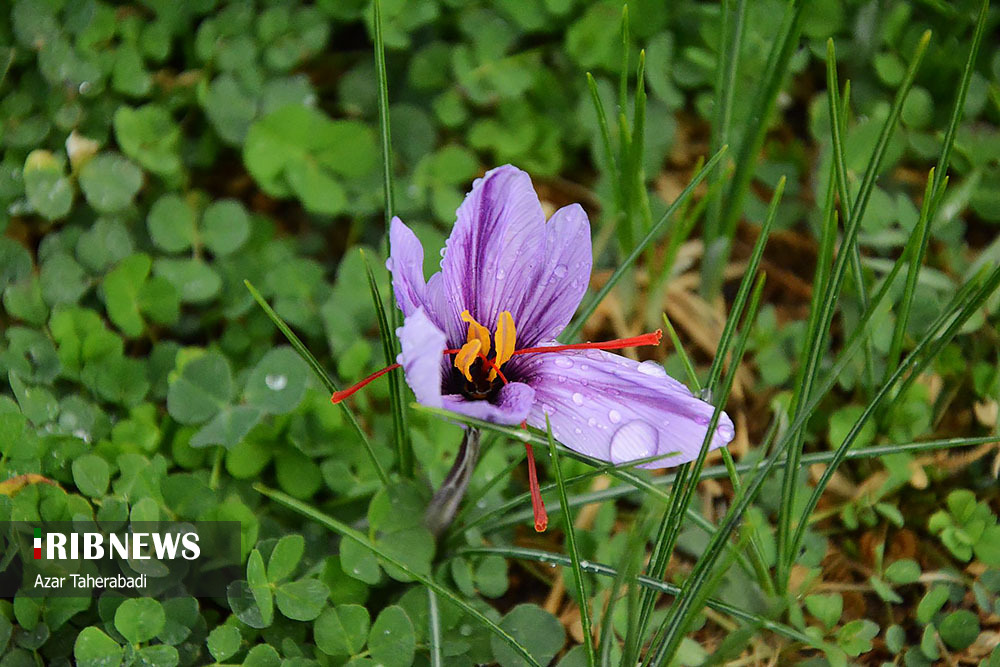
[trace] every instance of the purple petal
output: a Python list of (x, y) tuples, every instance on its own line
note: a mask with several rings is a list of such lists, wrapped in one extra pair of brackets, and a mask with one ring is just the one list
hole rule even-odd
[(397, 216), (391, 220), (390, 233), (390, 256), (385, 265), (392, 274), (392, 283), (397, 302), (405, 317), (409, 317), (416, 309), (427, 304), (427, 289), (423, 273), (424, 252), (420, 242), (414, 234)]
[(401, 351), (396, 360), (402, 365), (407, 383), (413, 391), (418, 402), (431, 407), (442, 407), (441, 385), (446, 345), (445, 334), (431, 321), (423, 308), (418, 308), (405, 318), (403, 325), (396, 332), (401, 344)]
[(491, 170), (476, 182), (457, 212), (457, 221), (447, 242), (440, 279), (431, 278), (435, 315), (444, 326), (451, 344), (463, 342), (467, 328), (460, 319), (461, 312), (467, 309), (475, 319), (493, 331), (500, 311), (510, 310), (517, 327), (519, 345), (522, 338), (522, 314), (534, 304), (541, 272), (545, 266), (545, 216), (527, 173), (508, 165)]
[(515, 323), (518, 329), (518, 347), (534, 346), (540, 341), (553, 339), (567, 326), (580, 303), (589, 283), (592, 266), (592, 250), (589, 219), (580, 204), (573, 204), (557, 210), (546, 224), (544, 262), (538, 283), (532, 286), (531, 298)]
[[(584, 352), (530, 354), (519, 370), (519, 376), (535, 388), (535, 404), (526, 422), (543, 430), (547, 413), (555, 437), (568, 447), (592, 457), (616, 463), (672, 453), (678, 453), (642, 466), (648, 468), (671, 467), (697, 458), (714, 407), (696, 398), (680, 383), (666, 375), (661, 366), (653, 362), (640, 363), (606, 352), (593, 350)], [(734, 436), (734, 425), (724, 412), (709, 447), (715, 449), (729, 443)]]
[(470, 401), (459, 395), (446, 395), (442, 397), (443, 407), (458, 413), (471, 417), (503, 425), (518, 425), (527, 418), (535, 399), (535, 390), (530, 386), (520, 382), (510, 382), (502, 387), (498, 393), (496, 404), (483, 400)]

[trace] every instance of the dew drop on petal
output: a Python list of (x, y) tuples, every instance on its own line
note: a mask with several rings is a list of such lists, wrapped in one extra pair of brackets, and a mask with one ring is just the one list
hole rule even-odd
[(573, 367), (573, 361), (563, 356), (556, 356), (554, 360), (554, 364), (559, 367), (568, 369)]
[(616, 430), (611, 439), (610, 446), (610, 458), (615, 464), (653, 456), (657, 453), (658, 433), (653, 426), (643, 420), (634, 420), (625, 424)]
[(579, 406), (582, 406), (584, 402), (583, 394), (576, 392), (572, 394), (572, 399), (575, 404)]
[(506, 277), (506, 272), (502, 269), (497, 271), (496, 276), (497, 280), (502, 280)]
[(554, 268), (553, 272), (557, 278), (562, 278), (566, 276), (568, 272), (568, 267), (564, 264), (559, 264)]
[(596, 426), (597, 422), (595, 418), (592, 417), (588, 419), (588, 426), (592, 428)]
[(281, 374), (269, 374), (265, 376), (265, 383), (269, 389), (276, 391), (281, 391), (287, 386), (288, 380), (286, 376)]
[(620, 413), (615, 409), (610, 410), (608, 415), (609, 419), (612, 423), (616, 423), (620, 422), (621, 418)]
[(643, 374), (654, 377), (663, 377), (667, 375), (661, 365), (654, 361), (649, 360), (641, 363), (636, 367), (638, 371)]
[(394, 270), (394, 261), (392, 257), (388, 257), (386, 261), (386, 269), (390, 271), (390, 272)]

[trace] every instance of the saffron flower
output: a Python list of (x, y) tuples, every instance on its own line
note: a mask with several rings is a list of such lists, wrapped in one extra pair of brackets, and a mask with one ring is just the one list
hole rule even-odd
[[(397, 216), (391, 222), (389, 270), (404, 324), (397, 331), (401, 346), (397, 364), (332, 397), (336, 403), (380, 375), (400, 366), (419, 403), (502, 425), (528, 425), (545, 430), (548, 416), (553, 436), (569, 448), (594, 458), (618, 464), (667, 454), (642, 466), (649, 468), (670, 467), (697, 458), (714, 409), (651, 361), (637, 362), (605, 350), (659, 343), (660, 332), (617, 341), (563, 345), (554, 340), (570, 321), (588, 286), (592, 265), (590, 226), (585, 210), (576, 203), (560, 209), (547, 221), (527, 173), (509, 165), (496, 168), (477, 180), (457, 212), (457, 220), (444, 250), (440, 271), (426, 281), (423, 272), (424, 249), (412, 231)], [(546, 522), (529, 444), (527, 448), (536, 529), (543, 530)], [(723, 412), (710, 444), (712, 450), (731, 442), (735, 432), (731, 419)]]

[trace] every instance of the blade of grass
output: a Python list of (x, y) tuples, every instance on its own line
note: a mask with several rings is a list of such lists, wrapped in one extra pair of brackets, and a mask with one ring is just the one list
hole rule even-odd
[(714, 298), (721, 286), (723, 271), (729, 257), (731, 241), (743, 212), (743, 201), (753, 178), (753, 170), (765, 138), (769, 119), (773, 111), (792, 56), (798, 43), (801, 29), (801, 16), (805, 3), (800, 0), (790, 0), (788, 4), (764, 70), (766, 77), (754, 98), (748, 117), (751, 121), (753, 130), (744, 132), (735, 156), (735, 168), (728, 188), (723, 191), (721, 210), (725, 213), (718, 221), (708, 217), (704, 235), (705, 249), (703, 264), (702, 294)]
[[(855, 449), (847, 453), (845, 460), (862, 460), (900, 453), (911, 453), (916, 454), (1000, 442), (1000, 434), (973, 438), (957, 438), (875, 446)], [(528, 494), (523, 494), (502, 506), (476, 517), (471, 525), (479, 526), (486, 535), (515, 525), (524, 524), (531, 519), (531, 511), (511, 511), (518, 506), (524, 506), (529, 500)], [(627, 486), (618, 486), (600, 490), (569, 496), (570, 507), (575, 508), (590, 504), (627, 498), (640, 494), (642, 490)], [(804, 455), (801, 463), (805, 466), (828, 463), (834, 458), (834, 452), (818, 452)], [(703, 470), (699, 480), (726, 478), (728, 472), (724, 466), (713, 466)], [(741, 473), (755, 473), (761, 463), (736, 463), (737, 471)], [(658, 487), (670, 485), (675, 480), (674, 474), (655, 478), (652, 483)], [(561, 511), (561, 507), (551, 503), (546, 507), (553, 513)], [(571, 486), (580, 480), (582, 476), (567, 479), (567, 485)], [(542, 486), (543, 493), (551, 492), (553, 485)], [(774, 469), (784, 468), (784, 461), (778, 461)], [(489, 521), (494, 516), (501, 516), (499, 520)]]
[(966, 61), (936, 167), (932, 171), (933, 177), (928, 177), (934, 184), (928, 188), (934, 193), (930, 197), (925, 192), (924, 205), (929, 201), (933, 204), (927, 208), (926, 217), (922, 206), (921, 221), (924, 225), (920, 237), (919, 247), (914, 254), (899, 310), (887, 364), (887, 374), (898, 362), (914, 296), (919, 269), (927, 252), (931, 223), (935, 217), (946, 187), (951, 154), (960, 122), (964, 112), (965, 102), (984, 33), (990, 0), (983, 0), (977, 19), (973, 38), (968, 57)]
[(436, 594), (433, 589), (427, 587), (428, 601), (428, 620), (429, 650), (431, 667), (443, 667), (442, 645), (441, 634), (441, 623)]
[(653, 241), (657, 239), (660, 232), (674, 214), (725, 153), (726, 147), (722, 148), (695, 175), (690, 183), (667, 209), (661, 217), (653, 226), (645, 237), (635, 247), (629, 255), (618, 267), (602, 288), (595, 295), (586, 306), (581, 309), (576, 318), (558, 338), (563, 341), (571, 340), (577, 335), (585, 322), (593, 313), (601, 302), (637, 259)]
[[(832, 144), (831, 148), (837, 188), (844, 219), (851, 220), (852, 204), (847, 184), (846, 153), (842, 139), (846, 131), (849, 106), (850, 82), (845, 82), (845, 93), (842, 102), (838, 93), (835, 50), (833, 40), (829, 39), (827, 43), (827, 80)], [(850, 247), (850, 266), (853, 280), (856, 286), (862, 311), (867, 310), (869, 306), (860, 251), (860, 244), (856, 243)], [(868, 338), (864, 343), (864, 378), (868, 392), (873, 389), (875, 382), (872, 340)]]
[[(712, 121), (711, 149), (714, 151), (731, 142), (731, 128), (733, 101), (735, 96), (739, 58), (745, 30), (746, 0), (734, 0), (724, 0), (722, 4), (722, 29), (720, 33), (719, 64), (716, 71), (714, 115)], [(718, 229), (722, 213), (722, 204), (723, 182), (726, 176), (726, 170), (720, 167), (719, 171), (711, 181), (719, 186), (710, 199), (708, 216), (713, 222), (705, 224)]]
[[(920, 269), (927, 250), (927, 245), (925, 241), (928, 237), (926, 231), (929, 224), (932, 201), (935, 197), (933, 191), (935, 171), (933, 167), (929, 172), (923, 200), (917, 224), (919, 241), (919, 245), (911, 250), (903, 295), (900, 302), (889, 350), (886, 360), (886, 376), (897, 366), (902, 352), (902, 347), (911, 308), (916, 289)], [(944, 188), (940, 191), (943, 195)]]
[[(897, 91), (892, 108), (882, 128), (861, 184), (858, 196), (845, 227), (843, 240), (824, 290), (816, 323), (818, 335), (810, 341), (810, 348), (801, 378), (802, 382), (795, 389), (793, 396), (795, 423), (799, 424), (798, 428), (803, 428), (808, 414), (806, 406), (810, 400), (812, 389), (820, 369), (820, 362), (841, 291), (848, 261), (852, 252), (851, 247), (857, 242), (858, 232), (886, 150), (902, 109), (902, 105), (912, 85), (930, 39), (929, 31), (923, 34), (916, 48), (902, 83)], [(792, 458), (785, 475), (797, 475), (797, 461), (801, 456), (802, 440), (800, 432), (791, 431), (792, 443), (787, 455)], [(779, 553), (782, 570), (778, 579), (779, 586), (785, 587), (793, 553), (785, 530), (782, 534), (786, 536), (783, 543), (787, 548)], [(790, 515), (781, 516), (782, 525), (786, 521), (790, 523)], [(869, 318), (875, 309), (870, 306), (867, 311)], [(901, 262), (897, 261), (896, 267), (902, 266)]]
[[(945, 310), (930, 328), (923, 338), (888, 379), (868, 404), (838, 448), (823, 474), (817, 482), (800, 516), (790, 547), (796, 552), (802, 541), (810, 516), (840, 463), (845, 459), (848, 450), (869, 420), (897, 383), (909, 369), (909, 374), (900, 387), (899, 396), (912, 383), (923, 369), (929, 364), (965, 323), (1000, 286), (1000, 267), (996, 267), (983, 281), (973, 279), (970, 284), (983, 283), (967, 300), (961, 291), (962, 297), (956, 299), (953, 307)], [(947, 324), (947, 328), (938, 336), (939, 331)]]
[(558, 489), (561, 505), (567, 509), (562, 512), (566, 544), (565, 548), (570, 554), (580, 612), (583, 641), (589, 667), (594, 667), (596, 660), (590, 617), (589, 603), (576, 540), (572, 514), (569, 510), (559, 456), (552, 433), (548, 417), (546, 414), (546, 431), (551, 459)]
[[(763, 627), (790, 640), (801, 642), (810, 646), (816, 646), (815, 640), (796, 628), (771, 620), (720, 600), (710, 598), (706, 604), (710, 608), (745, 622), (758, 623)], [(571, 566), (571, 560), (567, 557), (556, 553), (524, 547), (465, 547), (456, 551), (455, 556), (497, 555), (520, 560), (527, 560), (560, 566)], [(682, 590), (678, 586), (642, 575), (633, 578), (640, 585), (663, 594), (676, 595)], [(619, 571), (605, 564), (588, 560), (580, 565), (582, 570), (600, 576), (615, 577), (619, 576)]]
[[(669, 517), (666, 533), (661, 544), (655, 545), (656, 553), (647, 572), (655, 578), (662, 579), (668, 563), (673, 553), (683, 525), (682, 516), (689, 508), (712, 440), (714, 438), (722, 411), (734, 383), (756, 316), (767, 274), (760, 273), (755, 282), (741, 332), (735, 343), (733, 358), (716, 400), (716, 406), (709, 424), (698, 456), (685, 476), (687, 481), (674, 485), (678, 490), (677, 501), (672, 508), (676, 513)], [(640, 629), (644, 635), (652, 613), (655, 595), (648, 595), (644, 601), (640, 618)], [(780, 185), (773, 202), (780, 197)], [(732, 320), (737, 315), (730, 315)]]
[(355, 542), (387, 563), (397, 568), (435, 593), (450, 602), (483, 625), (486, 629), (516, 652), (528, 663), (537, 667), (542, 667), (519, 642), (502, 628), (458, 595), (435, 581), (428, 575), (417, 571), (371, 542), (366, 535), (330, 516), (286, 494), (258, 483), (253, 485), (254, 489), (263, 495), (342, 536)]
[[(293, 331), (277, 314), (248, 279), (243, 281), (254, 299), (268, 317), (282, 333), (297, 353), (309, 366), (326, 389), (328, 393), (333, 394), (337, 389), (336, 385), (316, 358), (309, 351)], [(345, 403), (341, 401), (340, 406), (343, 414), (361, 441), (377, 474), (384, 485), (389, 485), (388, 475), (376, 456), (372, 445), (353, 413)]]
[(385, 229), (388, 231), (394, 210), (394, 199), (388, 99), (388, 89), (384, 47), (384, 41), (381, 10), (381, 0), (374, 0), (373, 5), (374, 48), (378, 91), (378, 112), (383, 161), (383, 172)]
[[(680, 506), (685, 509), (689, 507), (702, 470), (709, 443), (715, 432), (721, 412), (721, 407), (727, 400), (744, 354), (749, 337), (755, 323), (763, 289), (766, 279), (766, 274), (762, 272), (757, 278), (750, 298), (742, 328), (735, 344), (732, 363), (722, 383), (722, 390), (699, 456), (690, 473), (691, 479), (684, 490)], [(676, 522), (669, 537), (670, 541), (670, 551), (667, 557), (669, 559), (680, 533), (681, 527), (680, 516)], [(679, 604), (682, 598), (676, 598), (667, 617)], [(780, 187), (771, 203), (775, 203), (780, 194)], [(718, 532), (709, 539), (711, 540), (719, 539)], [(667, 655), (673, 655), (673, 648)], [(679, 638), (674, 641), (679, 644)]]
[[(390, 409), (392, 416), (394, 437), (400, 474), (406, 478), (413, 478), (413, 456), (406, 416), (406, 404), (403, 397), (402, 379), (398, 373), (388, 373), (390, 393)], [(361, 250), (371, 295), (376, 313), (386, 366), (392, 365), (396, 360), (394, 328), (390, 326), (381, 295), (372, 269), (365, 253)]]

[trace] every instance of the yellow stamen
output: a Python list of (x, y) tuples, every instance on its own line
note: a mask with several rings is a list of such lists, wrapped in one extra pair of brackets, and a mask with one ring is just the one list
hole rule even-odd
[(469, 328), (467, 337), (467, 341), (479, 340), (481, 346), (480, 351), (484, 356), (488, 356), (491, 349), (490, 333), (488, 329), (476, 321), (471, 315), (467, 309), (461, 313), (461, 319), (469, 324)]
[[(516, 336), (516, 331), (514, 322), (510, 311), (504, 311), (499, 314), (495, 337), (495, 342), (496, 356), (494, 360), (495, 367), (499, 368), (512, 357), (515, 350)], [(496, 370), (490, 370), (489, 380), (496, 378)]]
[(454, 362), (454, 366), (460, 370), (469, 382), (473, 382), (469, 370), (472, 364), (478, 357), (481, 348), (481, 344), (478, 338), (465, 343), (456, 355)]

